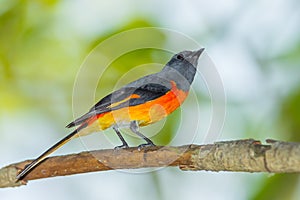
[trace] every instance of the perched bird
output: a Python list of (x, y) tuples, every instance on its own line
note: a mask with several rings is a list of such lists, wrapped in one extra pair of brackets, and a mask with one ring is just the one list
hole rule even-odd
[(72, 139), (81, 136), (112, 127), (123, 144), (115, 148), (128, 148), (129, 146), (121, 134), (119, 127), (129, 127), (131, 131), (146, 141), (146, 143), (139, 146), (141, 148), (148, 146), (156, 146), (153, 142), (139, 131), (139, 126), (146, 126), (162, 119), (167, 116), (179, 107), (187, 97), (192, 82), (193, 82), (196, 72), (199, 58), (204, 48), (194, 51), (183, 51), (173, 56), (160, 72), (148, 75), (130, 83), (106, 96), (97, 103), (85, 114), (66, 126), (68, 128), (77, 127), (75, 130), (55, 144), (37, 158), (17, 175), (17, 180), (21, 180), (27, 173), (40, 163), (50, 154)]

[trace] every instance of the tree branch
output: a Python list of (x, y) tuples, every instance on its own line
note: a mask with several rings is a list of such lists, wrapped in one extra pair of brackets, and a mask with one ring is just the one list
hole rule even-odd
[(263, 145), (260, 141), (250, 139), (246, 140), (242, 140), (219, 142), (213, 144), (203, 145), (188, 145), (176, 147), (164, 147), (160, 146), (147, 148), (140, 150), (137, 148), (132, 148), (116, 150), (100, 150), (67, 155), (50, 157), (43, 162), (26, 175), (22, 181), (16, 182), (15, 176), (32, 160), (15, 163), (0, 169), (0, 187), (12, 187), (26, 184), (30, 180), (83, 173), (97, 171), (102, 171), (118, 169), (129, 169), (153, 167), (178, 166), (182, 170), (231, 171), (285, 173), (289, 173), (300, 172), (300, 143), (283, 142), (272, 140), (267, 140), (267, 144)]

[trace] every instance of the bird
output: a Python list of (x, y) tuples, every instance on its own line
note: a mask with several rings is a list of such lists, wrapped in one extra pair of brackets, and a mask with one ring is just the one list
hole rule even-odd
[(72, 132), (56, 143), (25, 167), (16, 177), (17, 181), (21, 180), (34, 168), (46, 159), (49, 155), (72, 139), (77, 137), (86, 135), (107, 129), (112, 128), (123, 144), (114, 148), (117, 149), (129, 148), (129, 146), (120, 132), (120, 128), (127, 127), (134, 133), (147, 142), (138, 146), (139, 149), (156, 145), (151, 140), (140, 132), (139, 128), (156, 122), (164, 118), (180, 107), (188, 95), (192, 83), (196, 74), (199, 57), (204, 52), (204, 47), (198, 50), (192, 51), (185, 50), (174, 55), (159, 72), (145, 76), (124, 86), (109, 94), (96, 103), (88, 112), (67, 125), (67, 128), (77, 127)]

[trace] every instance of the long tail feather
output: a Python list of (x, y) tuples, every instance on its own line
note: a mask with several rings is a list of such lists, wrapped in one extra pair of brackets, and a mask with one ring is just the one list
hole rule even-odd
[(66, 143), (70, 141), (72, 138), (76, 136), (76, 135), (79, 131), (79, 129), (76, 129), (68, 135), (59, 141), (42, 154), (28, 165), (17, 175), (16, 179), (19, 180), (23, 179), (25, 175), (29, 172), (35, 167), (43, 161), (44, 161), (46, 157), (62, 146)]

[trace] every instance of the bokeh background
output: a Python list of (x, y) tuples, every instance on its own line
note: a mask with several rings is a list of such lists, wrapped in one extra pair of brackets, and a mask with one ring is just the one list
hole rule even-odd
[[(1, 168), (11, 163), (35, 157), (69, 132), (63, 127), (78, 114), (87, 110), (92, 104), (84, 95), (76, 98), (82, 103), (76, 104), (79, 113), (73, 113), (73, 88), (81, 65), (86, 57), (95, 46), (111, 36), (122, 31), (140, 27), (162, 27), (178, 31), (189, 36), (206, 48), (206, 52), (214, 62), (222, 79), (227, 99), (226, 108), (227, 112), (223, 129), (217, 140), (252, 138), (263, 140), (270, 138), (296, 142), (300, 140), (300, 26), (300, 6), (297, 0), (276, 0), (246, 1), (230, 0), (225, 2), (188, 0), (184, 1), (142, 1), (124, 0), (103, 1), (91, 0), (86, 1), (30, 0), (0, 0), (0, 164)], [(268, 174), (193, 172), (182, 172), (174, 167), (159, 170), (145, 173), (132, 173), (115, 171), (84, 174), (33, 181), (24, 187), (0, 189), (0, 199), (27, 199), (178, 199), (300, 199), (299, 176), (295, 174), (273, 175)], [(129, 53), (112, 63), (99, 82), (94, 100), (101, 98), (115, 87), (120, 78), (134, 67), (147, 63), (165, 63), (172, 54), (166, 52), (148, 49)], [(165, 121), (163, 131), (155, 136), (154, 141), (160, 144), (169, 144), (177, 129), (181, 113), (177, 111)], [(199, 100), (199, 108), (205, 111), (210, 109), (210, 99), (206, 89), (199, 86), (195, 93)], [(61, 154), (86, 150), (81, 140), (74, 140), (56, 153)], [(152, 69), (143, 68), (127, 79), (121, 79), (125, 83), (137, 77), (159, 70), (161, 66), (157, 66)], [(169, 38), (159, 36), (154, 40), (163, 46)], [(193, 107), (193, 101), (186, 100), (185, 107)], [(193, 123), (193, 115), (184, 123)], [(133, 144), (140, 142), (133, 138), (129, 138)], [(194, 143), (204, 142), (200, 136)], [(203, 123), (208, 122), (202, 115)], [(202, 82), (198, 77), (198, 84)]]

